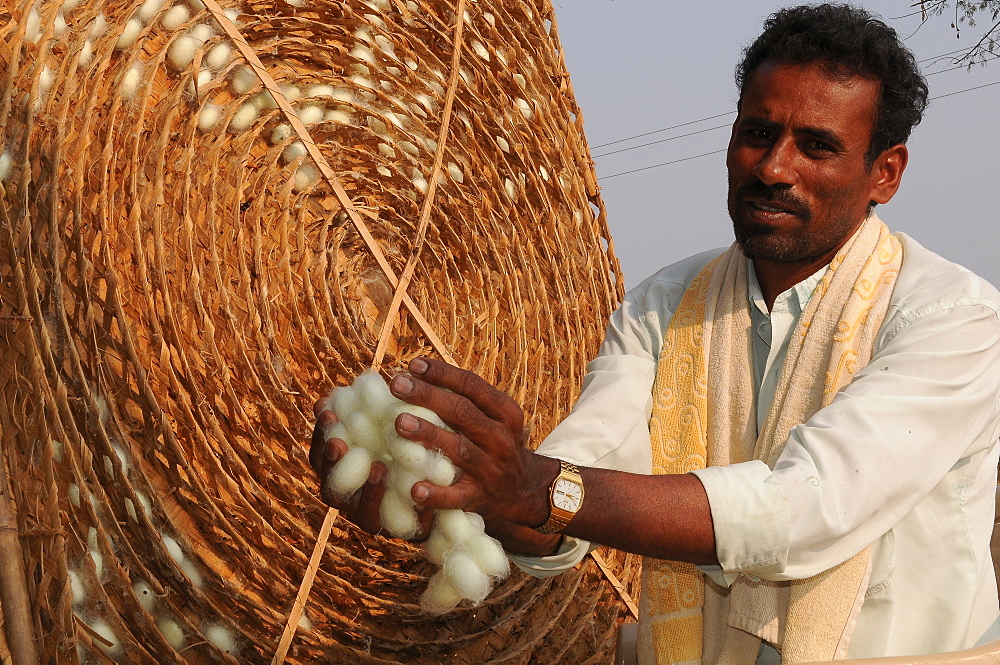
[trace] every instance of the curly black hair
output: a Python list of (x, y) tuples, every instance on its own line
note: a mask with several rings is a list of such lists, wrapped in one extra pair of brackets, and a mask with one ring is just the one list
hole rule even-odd
[(906, 142), (912, 129), (920, 122), (927, 104), (928, 88), (911, 51), (902, 44), (895, 30), (863, 9), (846, 4), (819, 4), (785, 8), (773, 14), (765, 21), (763, 33), (744, 50), (735, 74), (741, 101), (745, 85), (754, 71), (767, 59), (791, 65), (818, 64), (834, 76), (849, 78), (858, 76), (880, 82), (880, 96), (874, 128), (866, 159), (870, 167), (883, 151), (895, 145)]

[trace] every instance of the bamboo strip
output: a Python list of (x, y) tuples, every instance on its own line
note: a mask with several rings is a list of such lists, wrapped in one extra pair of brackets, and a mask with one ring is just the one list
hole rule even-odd
[(596, 551), (590, 552), (590, 554), (602, 572), (618, 593), (625, 604), (634, 617), (638, 620), (639, 614), (638, 605), (631, 597), (624, 585), (615, 574), (603, 557)]
[(303, 579), (288, 617), (271, 665), (283, 665), (288, 649), (295, 634), (296, 628), (300, 620), (325, 550), (333, 524), (339, 514), (337, 510), (331, 508), (327, 511)]
[(3, 609), (4, 629), (13, 665), (36, 665), (40, 662), (36, 644), (31, 608), (24, 571), (24, 562), (18, 532), (16, 509), (11, 494), (5, 457), (0, 457), (0, 605)]
[(398, 314), (399, 307), (412, 277), (424, 242), (433, 207), (446, 149), (453, 106), (460, 76), (460, 67), (462, 48), (462, 38), (465, 10), (465, 0), (458, 0), (456, 13), (450, 74), (438, 137), (434, 161), (428, 181), (428, 190), (421, 209), (416, 236), (406, 265), (397, 285), (382, 327), (374, 357), (373, 369), (379, 369)]

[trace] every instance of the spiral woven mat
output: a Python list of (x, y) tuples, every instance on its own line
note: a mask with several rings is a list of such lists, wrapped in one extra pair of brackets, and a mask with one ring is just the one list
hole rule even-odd
[[(16, 665), (37, 662), (204, 663), (610, 663), (616, 627), (628, 614), (619, 592), (591, 558), (571, 573), (544, 582), (516, 572), (481, 605), (430, 618), (416, 606), (432, 568), (406, 543), (367, 535), (340, 518), (334, 522), (310, 590), (303, 580), (326, 513), (306, 458), (313, 400), (374, 364), (388, 377), (421, 353), (444, 356), (496, 383), (525, 406), (534, 446), (567, 412), (623, 286), (548, 0), (396, 0), (191, 2), (178, 9), (170, 1), (4, 0), (0, 12), (0, 426), (0, 661)], [(608, 568), (634, 592), (636, 561), (607, 551)], [(300, 588), (306, 601), (301, 620), (288, 621)]]

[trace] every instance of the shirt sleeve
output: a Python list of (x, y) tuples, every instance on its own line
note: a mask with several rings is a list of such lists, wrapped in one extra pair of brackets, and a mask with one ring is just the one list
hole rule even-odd
[(574, 567), (592, 550), (596, 547), (587, 541), (576, 539), (565, 535), (563, 541), (555, 554), (547, 557), (534, 557), (509, 553), (508, 558), (523, 571), (536, 577), (543, 578), (555, 576)]
[(954, 475), (967, 467), (971, 478), (978, 460), (988, 459), (986, 452), (997, 444), (1000, 402), (1000, 324), (995, 304), (971, 300), (892, 312), (880, 333), (872, 359), (834, 399), (805, 423), (794, 427), (772, 473), (760, 461), (696, 472), (709, 495), (721, 570), (705, 570), (720, 582), (729, 583), (739, 571), (774, 580), (801, 579), (817, 574), (845, 561), (881, 537), (952, 474), (956, 501), (963, 500), (962, 478)]
[(663, 317), (670, 318), (674, 292), (683, 293), (684, 285), (660, 279), (648, 281), (627, 294), (620, 308), (613, 313), (597, 357), (588, 364), (580, 396), (571, 412), (537, 448), (538, 453), (585, 465), (649, 474), (651, 467), (651, 448), (649, 443), (648, 422), (651, 409), (651, 389), (662, 339), (659, 323)]
[(580, 464), (644, 474), (651, 473), (652, 455), (648, 426), (652, 405), (652, 388), (665, 329), (686, 288), (703, 267), (722, 250), (711, 250), (664, 268), (653, 275), (627, 294), (622, 304), (612, 315), (597, 357), (588, 365), (579, 399), (571, 412), (537, 448), (539, 453)]
[(764, 462), (756, 460), (728, 466), (715, 466), (690, 472), (699, 478), (708, 495), (716, 541), (716, 554), (721, 565), (707, 565), (698, 567), (720, 585), (729, 586), (743, 571), (758, 577), (777, 577), (786, 569), (790, 539), (789, 503), (781, 484)]

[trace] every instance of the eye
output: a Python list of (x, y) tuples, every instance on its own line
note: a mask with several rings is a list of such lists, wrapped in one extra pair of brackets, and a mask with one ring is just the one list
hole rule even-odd
[(807, 149), (814, 152), (820, 152), (831, 153), (836, 152), (835, 148), (829, 144), (819, 140), (809, 140), (806, 145)]
[(761, 145), (769, 143), (773, 141), (773, 133), (770, 129), (755, 127), (757, 128), (747, 128), (742, 132), (745, 142), (755, 145)]

